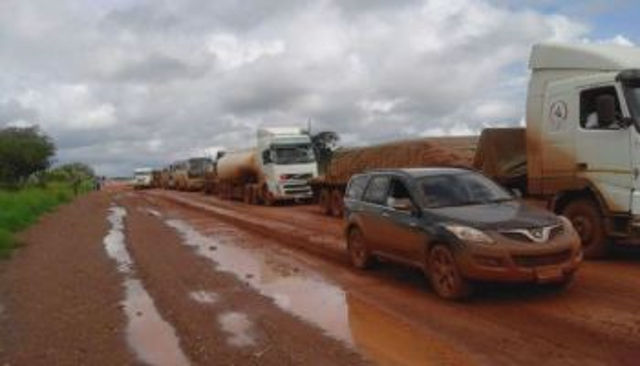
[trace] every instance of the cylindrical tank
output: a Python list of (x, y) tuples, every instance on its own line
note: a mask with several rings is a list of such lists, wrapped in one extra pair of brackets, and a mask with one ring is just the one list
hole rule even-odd
[(217, 178), (221, 181), (232, 182), (230, 183), (237, 184), (254, 183), (258, 181), (260, 169), (257, 160), (257, 151), (254, 149), (235, 152), (230, 152), (221, 157), (217, 162), (216, 172)]

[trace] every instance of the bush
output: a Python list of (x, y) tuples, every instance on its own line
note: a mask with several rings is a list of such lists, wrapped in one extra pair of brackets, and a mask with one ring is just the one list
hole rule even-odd
[(14, 238), (12, 234), (7, 230), (0, 228), (0, 258), (3, 258), (7, 257), (11, 249), (15, 247), (16, 243)]

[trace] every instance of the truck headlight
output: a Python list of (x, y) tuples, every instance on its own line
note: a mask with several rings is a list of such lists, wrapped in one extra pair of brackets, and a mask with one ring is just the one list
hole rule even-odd
[(468, 242), (486, 244), (493, 244), (494, 240), (483, 232), (474, 228), (466, 226), (460, 225), (445, 225), (445, 228), (459, 239), (463, 241)]

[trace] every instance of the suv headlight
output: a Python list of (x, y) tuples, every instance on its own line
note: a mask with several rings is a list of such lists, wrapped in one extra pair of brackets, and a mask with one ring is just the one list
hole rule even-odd
[(445, 225), (445, 228), (461, 240), (467, 242), (486, 244), (493, 244), (494, 240), (486, 234), (481, 231), (471, 227), (459, 225)]

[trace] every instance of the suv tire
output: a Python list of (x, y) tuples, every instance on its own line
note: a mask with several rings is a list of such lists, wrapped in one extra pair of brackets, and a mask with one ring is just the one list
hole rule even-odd
[(347, 247), (351, 263), (355, 267), (359, 269), (366, 269), (370, 268), (373, 263), (373, 259), (366, 244), (364, 237), (362, 233), (358, 228), (354, 227), (349, 230), (347, 240)]
[(448, 246), (440, 244), (436, 244), (430, 251), (428, 259), (428, 271), (429, 277), (432, 287), (437, 294), (441, 297), (448, 300), (458, 300), (466, 298), (471, 294), (471, 286), (469, 282), (461, 276), (454, 256)]

